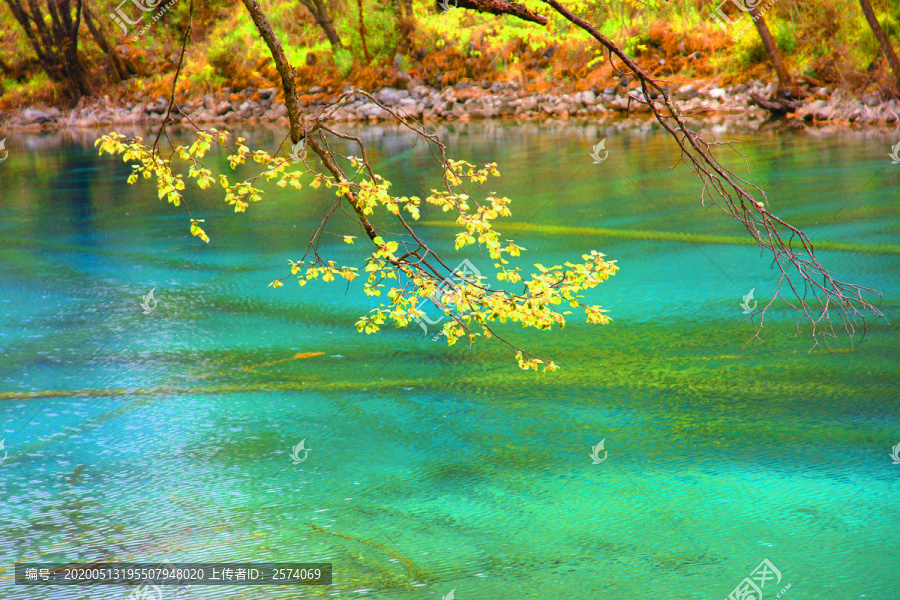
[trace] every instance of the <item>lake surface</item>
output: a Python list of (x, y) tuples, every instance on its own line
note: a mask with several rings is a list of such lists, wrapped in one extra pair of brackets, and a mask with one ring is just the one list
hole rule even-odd
[[(331, 190), (289, 192), (271, 185), (265, 198), (237, 216), (215, 192), (187, 191), (191, 209), (212, 239), (208, 245), (189, 235), (185, 213), (158, 199), (151, 181), (127, 186), (128, 164), (95, 152), (92, 133), (8, 134), (9, 159), (0, 166), (3, 219), (0, 223), (0, 424), (7, 454), (0, 475), (0, 598), (125, 599), (129, 587), (13, 587), (12, 564), (22, 562), (332, 562), (335, 582), (330, 587), (190, 587), (182, 598), (313, 598), (440, 599), (453, 590), (455, 599), (724, 599), (766, 558), (781, 572), (763, 588), (765, 599), (810, 600), (861, 598), (891, 600), (900, 586), (900, 469), (888, 454), (900, 442), (897, 309), (900, 297), (900, 168), (886, 156), (895, 139), (876, 132), (734, 134), (751, 161), (749, 180), (767, 190), (772, 210), (825, 244), (819, 258), (830, 271), (885, 294), (879, 305), (892, 324), (871, 319), (866, 340), (841, 337), (810, 353), (809, 326), (783, 305), (776, 306), (759, 341), (739, 302), (752, 288), (761, 306), (774, 293), (778, 274), (733, 219), (699, 204), (700, 183), (685, 170), (663, 133), (584, 124), (509, 125), (473, 123), (443, 129), (451, 158), (498, 163), (502, 176), (488, 187), (512, 199), (513, 217), (496, 228), (525, 247), (531, 263), (560, 264), (595, 248), (617, 262), (621, 270), (588, 297), (610, 311), (611, 325), (589, 326), (576, 314), (562, 332), (543, 333), (500, 327), (510, 338), (561, 365), (558, 373), (521, 373), (507, 349), (490, 342), (448, 347), (417, 326), (359, 335), (353, 323), (375, 305), (359, 282), (266, 287), (300, 256), (333, 197)], [(424, 145), (388, 126), (353, 130), (366, 138), (371, 157), (398, 194), (425, 196), (440, 176)], [(493, 262), (472, 247), (455, 253), (448, 215), (426, 208), (421, 233), (453, 261), (468, 259), (485, 273)], [(360, 266), (366, 247), (331, 237), (321, 245), (326, 258)], [(244, 131), (251, 145), (274, 150), (282, 141), (269, 130)], [(597, 166), (587, 154), (604, 137), (609, 158)], [(302, 464), (292, 464), (290, 449), (302, 440), (310, 451)], [(145, 315), (139, 302), (153, 288), (158, 307)], [(588, 454), (604, 439), (607, 459), (595, 465)], [(717, 235), (713, 244), (690, 241), (684, 234)], [(359, 235), (335, 222), (329, 231)]]

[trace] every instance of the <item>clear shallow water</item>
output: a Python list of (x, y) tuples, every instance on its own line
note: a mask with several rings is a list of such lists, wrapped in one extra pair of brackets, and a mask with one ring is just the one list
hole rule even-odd
[[(497, 161), (503, 176), (490, 187), (514, 200), (512, 223), (498, 228), (524, 245), (530, 261), (555, 265), (594, 248), (618, 261), (621, 271), (594, 292), (615, 322), (599, 329), (575, 322), (554, 335), (506, 331), (563, 366), (557, 374), (520, 373), (505, 350), (492, 344), (448, 348), (413, 328), (363, 336), (352, 325), (371, 306), (358, 285), (267, 286), (303, 249), (331, 194), (278, 190), (237, 217), (214, 195), (189, 195), (194, 216), (207, 219), (208, 246), (189, 236), (182, 213), (156, 199), (152, 186), (126, 186), (127, 165), (95, 154), (92, 137), (31, 136), (7, 141), (11, 158), (0, 167), (3, 213), (0, 270), (0, 416), (8, 459), (0, 468), (0, 596), (11, 598), (122, 598), (123, 587), (36, 589), (10, 586), (11, 564), (20, 561), (333, 561), (336, 581), (330, 588), (191, 587), (191, 598), (440, 598), (454, 588), (456, 598), (724, 598), (766, 557), (781, 570), (789, 599), (894, 598), (899, 583), (896, 502), (900, 469), (887, 455), (900, 440), (896, 327), (872, 321), (867, 343), (836, 341), (833, 353), (813, 351), (788, 312), (775, 314), (760, 343), (746, 344), (754, 330), (737, 304), (752, 287), (761, 302), (771, 296), (777, 278), (734, 222), (698, 205), (698, 183), (681, 169), (667, 170), (677, 158), (663, 134), (582, 126), (503, 126), (475, 123), (445, 131), (451, 155), (474, 163)], [(772, 207), (821, 242), (850, 244), (821, 252), (821, 260), (836, 273), (884, 292), (883, 311), (895, 322), (900, 294), (900, 170), (885, 157), (892, 140), (875, 133), (737, 135), (754, 163), (752, 181), (767, 189)], [(438, 182), (423, 147), (388, 128), (363, 131), (380, 171), (400, 194), (422, 193)], [(452, 254), (452, 231), (436, 211), (423, 211), (424, 234)], [(324, 244), (334, 260), (358, 261), (362, 249), (335, 241)], [(288, 450), (303, 438), (311, 452), (302, 465), (292, 465)], [(610, 156), (594, 166), (586, 152), (605, 136)], [(672, 240), (677, 233), (715, 235), (722, 244)], [(280, 141), (261, 130), (246, 132), (251, 141), (273, 149)], [(587, 454), (603, 438), (609, 459), (594, 466)], [(152, 287), (160, 304), (147, 316), (138, 303)], [(460, 256), (486, 268), (491, 263), (474, 252)]]

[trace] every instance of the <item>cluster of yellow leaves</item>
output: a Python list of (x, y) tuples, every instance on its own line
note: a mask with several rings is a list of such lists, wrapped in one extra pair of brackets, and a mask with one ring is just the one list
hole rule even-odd
[[(357, 268), (344, 266), (337, 267), (335, 261), (329, 261), (324, 264), (311, 264), (307, 265), (306, 261), (299, 261), (295, 262), (289, 260), (292, 275), (298, 275), (298, 282), (300, 286), (304, 286), (311, 280), (321, 278), (322, 281), (329, 282), (335, 281), (338, 276), (350, 282), (358, 276)], [(274, 288), (283, 287), (281, 280), (275, 280), (268, 285)]]
[[(489, 176), (500, 176), (494, 163), (478, 168), (467, 162), (449, 160), (445, 170), (446, 190), (432, 190), (424, 202), (458, 214), (456, 222), (462, 230), (455, 237), (456, 250), (476, 244), (486, 249), (494, 263), (496, 280), (511, 284), (524, 283), (524, 291), (491, 290), (484, 277), (451, 283), (450, 279), (441, 280), (414, 260), (407, 263), (399, 242), (375, 237), (373, 252), (366, 258), (364, 292), (369, 296), (381, 296), (388, 280), (395, 282), (385, 293), (390, 303), (383, 303), (355, 323), (359, 332), (376, 333), (389, 320), (396, 327), (405, 327), (424, 316), (423, 303), (435, 301), (449, 319), (441, 330), (449, 346), (464, 338), (474, 343), (479, 336), (491, 338), (490, 322), (518, 322), (524, 327), (546, 330), (564, 326), (570, 311), (557, 309), (565, 303), (571, 308), (583, 307), (588, 323), (605, 324), (611, 321), (602, 308), (583, 303), (583, 293), (614, 275), (619, 268), (596, 250), (582, 256), (583, 262), (550, 267), (534, 264), (536, 271), (526, 281), (519, 267), (510, 268), (508, 257), (519, 257), (524, 249), (509, 240), (502, 241), (493, 224), (496, 219), (510, 216), (509, 199), (490, 193), (479, 203), (464, 192), (463, 181), (483, 185)], [(266, 181), (277, 180), (276, 186), (301, 188), (301, 178), (309, 172), (287, 171), (292, 162), (258, 150), (252, 152), (252, 160), (266, 168), (255, 177), (232, 183), (226, 174), (216, 174), (201, 161), (214, 142), (228, 151), (227, 159), (231, 170), (246, 164), (251, 152), (239, 136), (228, 146), (229, 133), (210, 130), (198, 133), (198, 139), (188, 147), (176, 146), (174, 154), (189, 164), (187, 176), (205, 191), (218, 181), (225, 193), (224, 200), (238, 212), (246, 211), (250, 202), (260, 201), (262, 192), (254, 184), (262, 176)], [(332, 188), (339, 197), (354, 198), (357, 209), (366, 215), (389, 213), (400, 217), (403, 211), (418, 221), (422, 201), (419, 197), (391, 196), (391, 183), (371, 172), (360, 158), (348, 157), (357, 174), (350, 180), (339, 180), (313, 171), (310, 186)], [(129, 183), (155, 176), (159, 197), (179, 207), (185, 186), (182, 174), (173, 174), (170, 162), (138, 138), (129, 141), (114, 132), (97, 140), (101, 153), (121, 154), (125, 162), (135, 161)], [(309, 263), (289, 261), (291, 273), (302, 287), (316, 278), (328, 283), (340, 278), (350, 282), (360, 275), (357, 268), (318, 259)], [(517, 351), (516, 359), (521, 369), (557, 370), (556, 365)], [(191, 218), (191, 234), (208, 243), (209, 238), (200, 225), (203, 221)], [(284, 287), (281, 278), (268, 284), (272, 288)], [(353, 245), (355, 236), (344, 235), (342, 241)]]
[[(273, 156), (259, 149), (252, 154), (253, 161), (266, 166), (266, 170), (258, 176), (248, 180), (232, 182), (225, 173), (216, 174), (201, 161), (215, 143), (229, 152), (226, 158), (232, 171), (246, 163), (251, 151), (244, 143), (246, 139), (213, 129), (197, 132), (197, 139), (189, 146), (175, 146), (173, 155), (188, 163), (187, 177), (194, 180), (200, 190), (208, 190), (217, 182), (224, 191), (224, 200), (238, 212), (245, 212), (250, 202), (261, 201), (262, 191), (253, 184), (261, 175), (267, 181), (278, 179), (276, 185), (283, 187), (288, 185), (300, 190), (303, 173), (295, 171), (287, 172), (292, 163), (285, 158)], [(148, 179), (155, 177), (159, 199), (164, 199), (176, 206), (180, 206), (184, 199), (182, 193), (185, 188), (184, 174), (173, 173), (171, 158), (166, 158), (144, 143), (141, 137), (128, 140), (122, 135), (114, 132), (96, 139), (95, 146), (99, 146), (99, 153), (120, 154), (126, 163), (132, 162), (132, 171), (127, 183), (134, 184), (140, 178)], [(191, 219), (191, 234), (208, 243), (209, 237), (199, 225), (202, 220)], [(312, 185), (316, 187), (329, 178), (318, 175)], [(228, 146), (229, 138), (233, 138), (233, 147)]]
[[(369, 296), (380, 296), (385, 280), (396, 279), (398, 284), (387, 292), (390, 304), (382, 304), (356, 322), (359, 332), (376, 333), (389, 321), (396, 327), (405, 327), (425, 314), (421, 307), (423, 301), (431, 297), (451, 319), (444, 325), (442, 333), (450, 346), (463, 337), (473, 343), (478, 336), (491, 337), (489, 322), (518, 322), (523, 326), (548, 331), (555, 324), (562, 328), (571, 311), (556, 309), (565, 303), (572, 308), (583, 307), (588, 323), (605, 324), (611, 321), (603, 308), (582, 303), (584, 291), (595, 287), (616, 273), (618, 268), (614, 261), (606, 261), (603, 254), (593, 251), (582, 256), (583, 263), (566, 263), (548, 268), (538, 264), (525, 285), (525, 291), (520, 294), (504, 291), (489, 291), (485, 281), (467, 281), (454, 286), (437, 279), (434, 275), (406, 264), (394, 265), (399, 244), (378, 238), (374, 240), (376, 247), (366, 266), (369, 277), (364, 289)], [(510, 216), (509, 199), (490, 194), (483, 202), (477, 203), (464, 193), (454, 193), (464, 177), (482, 184), (489, 175), (499, 176), (494, 163), (479, 169), (462, 161), (450, 161), (451, 169), (447, 175), (450, 190), (433, 190), (424, 202), (458, 213), (457, 223), (464, 229), (456, 237), (456, 249), (476, 244), (485, 248), (495, 261), (496, 280), (511, 283), (524, 282), (520, 267), (509, 268), (510, 262), (505, 256), (518, 257), (524, 249), (509, 240), (502, 242), (493, 225), (496, 218)], [(392, 198), (388, 191), (390, 184), (377, 176), (359, 185), (359, 198), (365, 214), (374, 214), (380, 205), (395, 215), (401, 206), (418, 218), (419, 198)], [(521, 368), (555, 370), (556, 364), (517, 353), (517, 360)]]

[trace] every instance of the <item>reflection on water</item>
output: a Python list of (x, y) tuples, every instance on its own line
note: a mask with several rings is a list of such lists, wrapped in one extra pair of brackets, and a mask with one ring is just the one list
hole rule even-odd
[[(188, 598), (303, 598), (324, 595), (399, 599), (440, 598), (453, 589), (456, 598), (724, 598), (766, 558), (779, 569), (788, 598), (888, 598), (900, 582), (888, 542), (900, 533), (894, 507), (900, 473), (887, 454), (899, 441), (896, 329), (871, 321), (867, 341), (808, 354), (807, 331), (795, 338), (795, 316), (782, 309), (757, 343), (739, 302), (752, 288), (760, 302), (769, 299), (777, 281), (767, 259), (745, 243), (738, 224), (699, 204), (697, 182), (675, 165), (678, 157), (662, 133), (595, 124), (519, 125), (472, 123), (443, 127), (451, 157), (498, 163), (502, 176), (490, 188), (513, 199), (513, 224), (498, 229), (524, 246), (531, 261), (555, 265), (595, 248), (617, 261), (621, 271), (591, 294), (615, 320), (601, 329), (573, 322), (555, 335), (507, 329), (508, 336), (561, 363), (563, 371), (541, 376), (519, 372), (505, 349), (491, 344), (445, 347), (413, 327), (363, 337), (353, 323), (372, 306), (356, 284), (266, 287), (289, 259), (297, 259), (331, 199), (330, 192), (269, 190), (265, 200), (236, 216), (214, 194), (190, 191), (186, 198), (212, 239), (208, 246), (188, 234), (184, 213), (156, 199), (152, 185), (127, 186), (128, 165), (95, 154), (92, 135), (31, 135), (0, 169), (3, 196), (0, 351), (0, 406), (7, 459), (0, 468), (0, 555), (5, 566), (20, 561), (333, 562), (335, 584), (327, 589), (191, 587)], [(884, 156), (889, 140), (875, 132), (734, 134), (753, 165), (752, 180), (768, 191), (773, 210), (810, 232), (828, 269), (886, 294), (881, 306), (890, 319), (900, 296), (898, 273), (900, 172)], [(440, 180), (427, 148), (392, 127), (354, 129), (370, 146), (370, 155), (400, 195), (424, 194)], [(12, 588), (10, 566), (0, 573), (3, 598), (124, 598), (127, 588)], [(453, 233), (441, 212), (425, 206), (422, 233), (451, 257)], [(363, 250), (334, 240), (322, 244), (329, 258), (358, 265)], [(274, 151), (283, 140), (263, 129), (245, 132), (251, 143)], [(603, 138), (610, 157), (596, 166), (588, 153)], [(460, 255), (487, 272), (492, 261), (474, 251)], [(604, 438), (607, 460), (594, 465), (589, 453)], [(153, 288), (158, 305), (146, 315), (139, 302)], [(310, 453), (297, 465), (290, 452), (302, 439)]]

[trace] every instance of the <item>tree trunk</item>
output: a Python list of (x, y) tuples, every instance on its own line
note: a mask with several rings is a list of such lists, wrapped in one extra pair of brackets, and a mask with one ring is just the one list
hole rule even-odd
[(875, 36), (878, 41), (894, 75), (897, 80), (896, 87), (900, 91), (900, 62), (880, 24), (877, 19), (869, 0), (859, 0), (864, 14)]
[(58, 76), (56, 72), (55, 64), (44, 51), (44, 37), (41, 29), (43, 26), (43, 21), (41, 21), (41, 26), (33, 29), (30, 24), (30, 16), (23, 5), (17, 0), (5, 0), (8, 6), (25, 33), (43, 69), (53, 81), (57, 81)]
[(327, 38), (334, 49), (342, 49), (343, 45), (334, 27), (326, 6), (323, 0), (300, 0), (301, 3), (309, 10), (317, 24), (321, 27)]
[(48, 0), (47, 5), (51, 19), (54, 42), (61, 56), (61, 62), (67, 79), (81, 95), (88, 95), (90, 91), (85, 72), (78, 56), (78, 30), (80, 26), (81, 12), (81, 1), (79, 0), (76, 8), (77, 18), (75, 23), (72, 22), (70, 0)]
[(408, 50), (411, 42), (410, 39), (413, 26), (413, 15), (411, 5), (411, 1), (397, 0), (393, 0), (394, 10), (397, 18), (400, 35), (400, 43), (399, 45), (402, 50)]
[(362, 0), (357, 0), (359, 19), (359, 29), (362, 47), (367, 64), (371, 64), (372, 58), (367, 47), (366, 36), (366, 28), (364, 24), (363, 7)]
[(783, 95), (791, 83), (791, 76), (784, 64), (780, 53), (773, 39), (765, 21), (759, 10), (760, 0), (751, 8), (750, 13), (759, 34), (764, 47), (774, 66), (778, 79), (778, 90), (776, 95)]
[(84, 20), (93, 39), (109, 58), (119, 81), (123, 81), (136, 72), (129, 64), (116, 53), (115, 49), (110, 45), (99, 23), (90, 9), (86, 2), (83, 4)]
[(299, 115), (299, 102), (296, 87), (296, 76), (294, 68), (289, 62), (282, 46), (257, 0), (242, 0), (257, 28), (266, 43), (275, 62), (276, 68), (281, 77), (286, 106), (291, 125), (291, 136), (292, 144), (298, 143), (304, 136), (303, 124)]
[(50, 19), (49, 28), (45, 20), (45, 16), (37, 0), (28, 0), (28, 8), (19, 0), (5, 0), (25, 33), (35, 52), (42, 67), (52, 81), (64, 84), (68, 95), (74, 100), (90, 93), (90, 87), (86, 71), (78, 55), (78, 31), (80, 27), (82, 10), (81, 0), (77, 0), (74, 22), (72, 13), (71, 0), (48, 0), (46, 6)]

